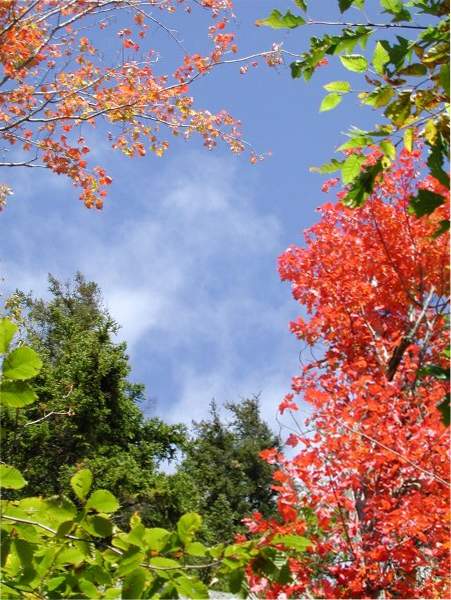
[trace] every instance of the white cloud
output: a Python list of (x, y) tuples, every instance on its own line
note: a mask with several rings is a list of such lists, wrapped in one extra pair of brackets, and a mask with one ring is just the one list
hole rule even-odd
[[(276, 218), (260, 210), (258, 201), (239, 179), (230, 160), (184, 154), (183, 168), (175, 161), (159, 177), (141, 176), (119, 185), (115, 194), (123, 194), (123, 200), (110, 200), (115, 206), (101, 215), (76, 208), (57, 206), (49, 218), (34, 208), (28, 216), (23, 204), (18, 208), (23, 224), (20, 234), (11, 233), (9, 244), (13, 246), (14, 258), (5, 260), (9, 287), (18, 287), (42, 293), (47, 271), (68, 279), (77, 270), (99, 283), (112, 316), (122, 325), (120, 336), (128, 342), (133, 364), (141, 365), (140, 371), (157, 356), (169, 372), (161, 374), (157, 397), (165, 402), (156, 407), (163, 418), (186, 421), (203, 416), (211, 399), (232, 400), (262, 391), (264, 415), (269, 418), (289, 386), (289, 378), (296, 368), (296, 346), (287, 333), (287, 323), (294, 312), (288, 291), (280, 285), (276, 271), (276, 257), (283, 247), (280, 225)], [(127, 202), (127, 209), (121, 208), (121, 222), (116, 213), (120, 202)], [(163, 382), (172, 378), (172, 389)], [(27, 188), (24, 181), (21, 186), (26, 196)], [(35, 187), (29, 195), (37, 197)]]

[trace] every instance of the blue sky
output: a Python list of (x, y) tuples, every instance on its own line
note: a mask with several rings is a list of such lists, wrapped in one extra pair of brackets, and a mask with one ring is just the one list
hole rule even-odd
[[(225, 108), (242, 121), (246, 139), (260, 152), (272, 151), (272, 156), (255, 166), (220, 147), (210, 153), (198, 142), (174, 141), (166, 156), (130, 160), (110, 150), (100, 128), (91, 140), (96, 162), (106, 165), (114, 180), (103, 212), (88, 211), (78, 202), (78, 192), (63, 179), (39, 170), (8, 172), (1, 181), (13, 185), (15, 194), (0, 217), (3, 250), (1, 264), (4, 292), (17, 288), (45, 296), (48, 273), (68, 280), (78, 269), (101, 286), (107, 307), (122, 327), (120, 337), (128, 342), (134, 380), (145, 383), (149, 399), (144, 408), (147, 414), (156, 414), (166, 420), (190, 422), (205, 415), (210, 400), (231, 401), (260, 392), (264, 415), (271, 420), (298, 367), (299, 344), (289, 333), (288, 324), (301, 310), (291, 298), (289, 287), (278, 280), (276, 259), (291, 243), (302, 243), (302, 230), (317, 221), (316, 207), (328, 199), (320, 190), (321, 177), (309, 173), (308, 167), (327, 161), (340, 141), (340, 133), (352, 124), (368, 126), (373, 116), (349, 100), (330, 113), (319, 114), (318, 109), (323, 94), (322, 83), (347, 76), (335, 63), (319, 71), (309, 84), (290, 79), (288, 66), (275, 70), (260, 66), (242, 77), (237, 66), (222, 66), (192, 87), (198, 105), (214, 110)], [(306, 47), (306, 38), (315, 32), (302, 28), (289, 33), (254, 27), (254, 22), (277, 6), (283, 10), (293, 5), (285, 0), (236, 0), (236, 27), (240, 55), (269, 48), (272, 41), (282, 42), (292, 52)], [(205, 25), (195, 14), (168, 22), (178, 29), (191, 52), (207, 49), (201, 34)], [(161, 68), (180, 58), (179, 51), (160, 31), (151, 39), (162, 48)], [(316, 15), (334, 18), (336, 0), (317, 3)]]

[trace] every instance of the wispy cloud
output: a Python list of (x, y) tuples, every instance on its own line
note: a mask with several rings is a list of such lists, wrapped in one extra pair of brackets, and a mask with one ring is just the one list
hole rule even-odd
[[(26, 200), (16, 210), (22, 212), (20, 231), (9, 231), (7, 243), (12, 252), (4, 264), (8, 286), (43, 292), (47, 271), (68, 279), (77, 269), (101, 285), (106, 303), (115, 319), (122, 325), (120, 337), (128, 342), (136, 377), (147, 382), (151, 395), (157, 397), (156, 412), (170, 421), (188, 421), (204, 416), (211, 398), (224, 401), (261, 392), (265, 416), (271, 417), (296, 367), (295, 343), (287, 334), (287, 322), (294, 314), (288, 291), (279, 284), (274, 262), (282, 247), (280, 223), (275, 217), (262, 211), (252, 191), (240, 181), (231, 160), (192, 155), (182, 165), (174, 160), (158, 178), (143, 175), (132, 182), (125, 182), (116, 190), (134, 210), (122, 210), (120, 222), (113, 209), (99, 215), (66, 206), (56, 206), (50, 218)], [(27, 181), (21, 182), (22, 194), (27, 194)]]

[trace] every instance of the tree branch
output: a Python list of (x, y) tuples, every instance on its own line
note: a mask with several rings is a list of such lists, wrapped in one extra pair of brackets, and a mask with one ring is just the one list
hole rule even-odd
[(403, 28), (408, 29), (425, 30), (429, 28), (426, 26), (416, 25), (412, 25), (397, 23), (376, 23), (372, 22), (362, 23), (345, 22), (335, 21), (326, 21), (310, 19), (307, 19), (305, 24), (310, 25), (324, 25), (331, 26), (354, 27), (365, 27), (388, 28)]

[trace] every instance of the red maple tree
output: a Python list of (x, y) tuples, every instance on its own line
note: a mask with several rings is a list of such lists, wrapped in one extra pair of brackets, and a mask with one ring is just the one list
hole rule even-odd
[[(224, 109), (216, 114), (196, 107), (190, 92), (192, 82), (222, 61), (225, 54), (236, 52), (233, 33), (227, 31), (232, 5), (230, 0), (3, 0), (0, 4), (0, 136), (3, 143), (0, 167), (42, 167), (66, 176), (81, 190), (81, 199), (87, 207), (101, 208), (111, 178), (103, 167), (90, 161), (91, 147), (85, 136), (86, 127), (104, 121), (110, 131), (107, 135), (112, 146), (130, 157), (143, 156), (150, 151), (162, 156), (169, 143), (163, 130), (187, 137), (198, 134), (210, 149), (221, 139), (236, 153), (245, 148), (238, 122)], [(211, 50), (207, 55), (185, 53), (182, 61), (167, 72), (162, 71), (152, 39), (152, 28), (159, 28), (181, 46), (177, 33), (166, 25), (165, 18), (178, 9), (190, 12), (193, 6), (210, 14), (213, 19), (206, 33), (211, 39)], [(3, 184), (0, 188), (0, 208), (11, 191)]]
[[(291, 331), (320, 356), (304, 365), (292, 382), (292, 389), (280, 406), (280, 411), (290, 410), (294, 426), (287, 442), (297, 450), (292, 458), (269, 448), (261, 457), (280, 466), (274, 477), (281, 520), (264, 521), (258, 513), (247, 523), (252, 531), (262, 534), (262, 543), (285, 549), (279, 534), (303, 535), (312, 541), (309, 549), (289, 558), (290, 577), (282, 583), (249, 568), (250, 589), (266, 598), (304, 597), (337, 598), (449, 598), (449, 487), (448, 436), (438, 408), (448, 391), (448, 381), (434, 377), (428, 366), (446, 367), (448, 293), (448, 249), (444, 236), (433, 238), (439, 221), (446, 216), (442, 207), (429, 218), (416, 219), (408, 210), (409, 197), (422, 186), (447, 196), (447, 190), (431, 177), (421, 180), (420, 150), (402, 151), (398, 162), (383, 175), (369, 201), (361, 210), (351, 210), (338, 203), (320, 207), (321, 220), (305, 233), (305, 247), (289, 247), (278, 260), (281, 279), (292, 283), (293, 297), (305, 307), (306, 315), (291, 323)], [(302, 427), (299, 423), (297, 395), (313, 409)]]

